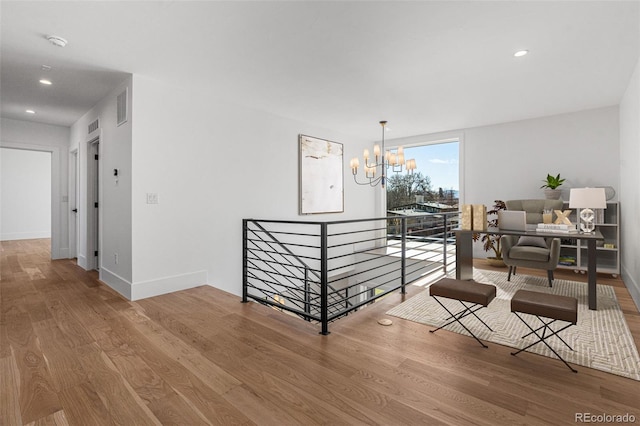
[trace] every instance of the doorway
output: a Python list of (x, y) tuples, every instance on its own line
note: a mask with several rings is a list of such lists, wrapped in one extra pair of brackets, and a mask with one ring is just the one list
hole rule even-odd
[(52, 235), (52, 152), (38, 150), (18, 149), (2, 147), (0, 151), (1, 188), (0, 235), (0, 240), (51, 239)]
[(99, 206), (100, 196), (100, 166), (99, 143), (99, 136), (88, 142), (87, 159), (87, 186), (86, 208), (87, 238), (87, 244), (86, 257), (88, 270), (99, 270), (100, 264), (100, 210)]
[(80, 223), (78, 215), (79, 213), (78, 207), (79, 201), (79, 163), (78, 150), (76, 149), (70, 152), (69, 163), (69, 208), (71, 209), (69, 217), (69, 249), (70, 247), (69, 257), (76, 260), (78, 256), (79, 238), (79, 227)]

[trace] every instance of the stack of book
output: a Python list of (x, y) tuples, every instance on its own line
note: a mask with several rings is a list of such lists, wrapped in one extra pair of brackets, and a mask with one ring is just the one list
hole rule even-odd
[(539, 223), (536, 228), (536, 232), (543, 233), (577, 233), (576, 225), (558, 224), (549, 224)]
[(575, 256), (561, 256), (560, 255), (558, 264), (565, 266), (574, 266), (577, 264)]

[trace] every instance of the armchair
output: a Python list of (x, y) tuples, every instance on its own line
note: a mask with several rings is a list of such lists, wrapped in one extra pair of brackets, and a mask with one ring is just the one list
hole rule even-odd
[[(502, 253), (504, 262), (509, 267), (508, 280), (510, 282), (511, 274), (515, 275), (517, 266), (546, 270), (550, 288), (554, 279), (553, 272), (558, 264), (560, 252), (560, 239), (556, 238), (533, 237), (523, 236), (523, 237), (504, 235), (501, 240), (503, 247)], [(505, 202), (507, 210), (517, 210), (526, 212), (527, 224), (536, 224), (542, 222), (542, 213), (544, 209), (561, 210), (563, 206), (563, 200), (509, 200)]]

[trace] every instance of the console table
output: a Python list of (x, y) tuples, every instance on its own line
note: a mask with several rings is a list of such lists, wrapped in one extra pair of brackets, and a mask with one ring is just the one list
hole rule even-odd
[(477, 233), (523, 236), (532, 236), (548, 238), (573, 238), (587, 241), (587, 263), (588, 285), (588, 304), (590, 310), (597, 310), (596, 276), (596, 258), (597, 254), (596, 245), (596, 241), (604, 239), (603, 235), (597, 229), (593, 234), (573, 233), (569, 234), (565, 233), (558, 233), (550, 232), (540, 233), (533, 230), (523, 231), (501, 230), (497, 228), (490, 228), (486, 231), (478, 231), (457, 229), (453, 230), (456, 236), (456, 279), (463, 280), (471, 280), (473, 277), (473, 246), (472, 234)]

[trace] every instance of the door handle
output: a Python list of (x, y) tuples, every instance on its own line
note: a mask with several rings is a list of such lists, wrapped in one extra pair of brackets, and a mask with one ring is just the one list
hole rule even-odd
[(76, 213), (79, 211), (77, 210), (79, 209), (75, 208), (71, 210), (73, 211), (72, 212)]

